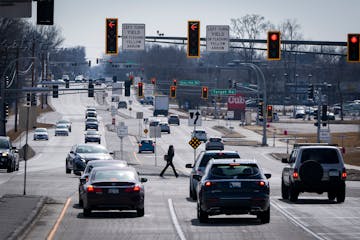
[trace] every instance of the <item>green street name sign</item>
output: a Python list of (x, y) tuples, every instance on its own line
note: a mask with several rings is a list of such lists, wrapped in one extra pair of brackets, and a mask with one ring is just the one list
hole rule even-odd
[(210, 95), (234, 95), (236, 94), (236, 90), (234, 89), (213, 89), (210, 91)]
[(200, 81), (198, 80), (180, 80), (179, 83), (180, 86), (200, 86)]

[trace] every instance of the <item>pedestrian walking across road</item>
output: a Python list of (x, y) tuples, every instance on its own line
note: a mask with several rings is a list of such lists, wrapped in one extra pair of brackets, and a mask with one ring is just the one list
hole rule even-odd
[(162, 178), (166, 170), (169, 166), (171, 166), (174, 172), (176, 178), (177, 176), (178, 178), (178, 173), (177, 173), (175, 168), (173, 164), (174, 153), (174, 149), (173, 145), (170, 145), (168, 149), (167, 155), (165, 155), (165, 157), (163, 158), (165, 158), (167, 163), (163, 170), (161, 171), (160, 175)]

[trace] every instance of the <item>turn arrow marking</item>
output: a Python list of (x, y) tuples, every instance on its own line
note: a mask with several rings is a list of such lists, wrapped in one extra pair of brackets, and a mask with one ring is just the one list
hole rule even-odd
[(195, 113), (196, 117), (194, 121), (194, 124), (195, 126), (199, 118), (200, 114), (201, 113), (197, 112)]

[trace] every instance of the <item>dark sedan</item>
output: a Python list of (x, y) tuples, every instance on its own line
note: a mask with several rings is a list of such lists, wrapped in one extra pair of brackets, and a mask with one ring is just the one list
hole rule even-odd
[(92, 170), (93, 169), (97, 167), (106, 167), (110, 166), (115, 167), (124, 167), (128, 166), (127, 162), (123, 160), (117, 160), (113, 159), (111, 160), (93, 160), (88, 162), (85, 169), (83, 173), (79, 179), (79, 204), (82, 208), (83, 204), (83, 203), (81, 199), (80, 194), (81, 189), (86, 182), (88, 181), (90, 174)]
[(99, 123), (97, 119), (92, 117), (88, 117), (85, 122), (85, 130), (92, 129), (96, 129), (94, 130), (98, 131)]
[(112, 155), (112, 153), (108, 151), (105, 147), (101, 145), (89, 144), (75, 144), (71, 149), (67, 156), (66, 161), (66, 174), (70, 174), (72, 170), (75, 174), (77, 174), (84, 170), (88, 161), (95, 160), (106, 160), (113, 159), (111, 155)]
[(224, 214), (228, 215), (233, 214), (249, 214), (256, 215), (262, 224), (270, 222), (270, 188), (268, 179), (272, 175), (262, 173), (261, 169), (258, 165), (255, 160), (233, 159), (223, 159), (221, 160), (210, 160), (206, 168), (205, 173), (198, 185), (197, 215), (200, 222), (208, 222), (208, 216)]
[(80, 196), (83, 203), (83, 216), (89, 216), (93, 210), (136, 210), (137, 216), (140, 217), (144, 216), (144, 187), (142, 183), (148, 180), (145, 178), (139, 178), (137, 171), (132, 167), (99, 167), (92, 170), (88, 181), (80, 190)]
[(88, 130), (87, 132), (86, 130), (85, 137), (85, 143), (90, 142), (96, 142), (100, 144), (101, 142), (101, 135), (98, 131), (94, 130)]

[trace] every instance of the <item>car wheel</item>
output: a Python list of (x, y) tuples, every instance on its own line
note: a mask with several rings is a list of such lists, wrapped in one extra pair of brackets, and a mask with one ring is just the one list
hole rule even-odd
[(137, 210), (136, 208), (137, 213), (137, 217), (143, 217), (144, 215), (144, 208), (140, 209), (142, 208), (138, 208)]
[(154, 150), (152, 150), (152, 153), (154, 153)]
[(343, 183), (341, 187), (338, 190), (336, 194), (336, 199), (337, 203), (341, 203), (345, 201), (346, 190), (345, 189), (345, 183)]
[(13, 164), (11, 163), (7, 168), (7, 173), (8, 173), (12, 172), (13, 168)]
[(288, 188), (283, 181), (283, 179), (281, 185), (281, 190), (282, 198), (286, 200), (289, 199), (289, 190)]
[(101, 141), (98, 141), (98, 144), (101, 144)]
[(85, 142), (86, 143), (87, 143), (86, 139)]
[(138, 152), (139, 153), (141, 153), (140, 149)]
[(66, 174), (70, 174), (71, 173), (71, 169), (68, 168), (67, 161), (66, 164)]
[(334, 201), (336, 197), (336, 192), (330, 191), (326, 194), (328, 195), (328, 199), (331, 201)]
[(91, 209), (87, 208), (83, 208), (83, 213), (84, 217), (87, 217), (91, 215)]
[(200, 223), (207, 223), (208, 221), (208, 214), (204, 211), (201, 209), (201, 206), (199, 202), (197, 205), (197, 216)]
[(270, 206), (267, 210), (258, 214), (257, 217), (263, 225), (264, 224), (269, 223), (270, 221)]
[(290, 184), (289, 191), (289, 198), (291, 202), (296, 202), (298, 200), (299, 192), (291, 185)]
[(19, 162), (18, 162), (15, 170), (18, 171), (19, 171), (19, 164), (20, 166)]
[(79, 195), (79, 202), (78, 203), (79, 207), (83, 207), (83, 201), (80, 196), (80, 193)]

